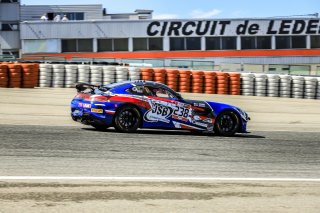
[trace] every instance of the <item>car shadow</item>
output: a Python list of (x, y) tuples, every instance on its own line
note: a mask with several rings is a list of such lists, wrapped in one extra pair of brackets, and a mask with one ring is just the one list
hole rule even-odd
[[(92, 127), (85, 127), (81, 129), (88, 131), (101, 132), (105, 132), (121, 134), (142, 134), (149, 135), (147, 134), (154, 135), (174, 135), (193, 136), (208, 136), (219, 137), (223, 137), (225, 136), (221, 136), (214, 133), (210, 133), (194, 132), (183, 130), (162, 130), (144, 129), (140, 129), (133, 133), (122, 133), (118, 132), (113, 128), (109, 128), (105, 130), (98, 130)], [(258, 139), (265, 138), (265, 136), (257, 135), (249, 133), (239, 133), (231, 137), (235, 138), (239, 137), (240, 138), (254, 138)]]

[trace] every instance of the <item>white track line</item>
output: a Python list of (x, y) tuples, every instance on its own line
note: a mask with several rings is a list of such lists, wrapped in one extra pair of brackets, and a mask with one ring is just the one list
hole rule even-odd
[(264, 181), (285, 182), (320, 182), (320, 178), (235, 178), (213, 177), (89, 177), (65, 176), (0, 176), (0, 180), (73, 180), (96, 181), (192, 181), (248, 181)]

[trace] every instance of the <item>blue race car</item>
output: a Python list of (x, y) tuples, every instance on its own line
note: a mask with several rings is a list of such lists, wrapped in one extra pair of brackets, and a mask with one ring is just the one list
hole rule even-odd
[(109, 127), (114, 127), (117, 131), (130, 133), (135, 132), (138, 128), (159, 129), (174, 129), (204, 132), (214, 132), (219, 135), (226, 136), (231, 136), (237, 133), (247, 133), (246, 128), (249, 118), (246, 112), (237, 107), (221, 103), (207, 101), (185, 100), (180, 94), (163, 84), (150, 81), (126, 81), (124, 82), (111, 84), (104, 86), (97, 86), (84, 83), (77, 83), (76, 88), (78, 93), (71, 102), (71, 116), (73, 120), (95, 127), (96, 129), (103, 130)]

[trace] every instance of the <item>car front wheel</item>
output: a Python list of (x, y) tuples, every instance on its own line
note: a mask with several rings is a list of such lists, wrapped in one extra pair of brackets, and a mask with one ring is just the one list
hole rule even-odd
[(226, 136), (232, 136), (238, 131), (240, 124), (240, 120), (238, 116), (232, 111), (225, 111), (218, 115), (217, 119), (216, 117), (215, 126), (215, 133), (219, 135)]
[(124, 132), (129, 133), (134, 132), (139, 128), (141, 121), (141, 116), (139, 111), (136, 107), (128, 105), (121, 108), (117, 112), (114, 119), (114, 125), (116, 130), (120, 132)]

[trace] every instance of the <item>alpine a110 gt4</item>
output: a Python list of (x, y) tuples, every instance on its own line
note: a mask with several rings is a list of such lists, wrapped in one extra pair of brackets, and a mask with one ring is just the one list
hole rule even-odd
[(99, 86), (82, 83), (76, 84), (77, 94), (71, 102), (71, 116), (73, 120), (95, 127), (96, 129), (103, 130), (109, 127), (114, 127), (117, 131), (129, 133), (134, 132), (139, 128), (175, 130), (174, 129), (195, 131), (200, 132), (213, 132), (219, 135), (226, 136), (231, 136), (237, 133), (246, 133), (249, 118), (246, 112), (235, 106), (226, 104), (208, 101), (186, 100), (181, 95), (165, 85), (160, 83), (149, 81), (124, 81), (126, 82), (115, 83), (104, 86)]

